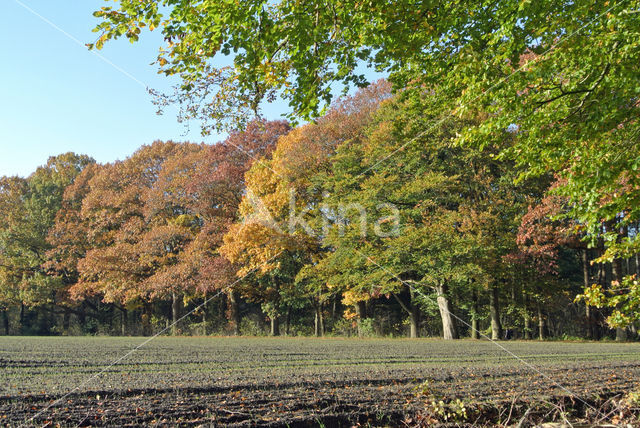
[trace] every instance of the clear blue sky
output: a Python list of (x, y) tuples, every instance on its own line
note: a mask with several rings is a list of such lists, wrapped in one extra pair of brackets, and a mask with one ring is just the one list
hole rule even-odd
[[(162, 40), (159, 32), (143, 33), (140, 42), (133, 45), (123, 39), (108, 44), (100, 53), (116, 66), (110, 65), (72, 39), (76, 39), (83, 44), (94, 41), (97, 35), (91, 31), (98, 21), (91, 14), (106, 3), (102, 0), (1, 0), (0, 5), (0, 49), (4, 58), (0, 70), (0, 175), (29, 175), (51, 155), (72, 151), (90, 155), (100, 162), (108, 162), (128, 156), (140, 146), (157, 140), (203, 141), (196, 122), (185, 136), (184, 126), (176, 121), (176, 110), (167, 109), (164, 115), (158, 116), (144, 85), (160, 90), (169, 91), (174, 81), (156, 73), (156, 67), (152, 65)], [(265, 107), (265, 116), (276, 119), (288, 108), (282, 101)], [(209, 136), (204, 142), (215, 143), (225, 136)], [(47, 23), (45, 19), (64, 31), (67, 35)], [(36, 12), (40, 17), (27, 10), (25, 6)]]
[[(150, 97), (141, 84), (105, 62), (14, 0), (1, 0), (0, 5), (0, 48), (4, 58), (0, 73), (0, 175), (28, 175), (51, 155), (71, 151), (88, 154), (101, 162), (127, 157), (141, 145), (160, 139), (168, 139), (202, 141), (196, 125), (186, 137), (182, 125), (177, 123), (175, 111), (169, 111), (163, 116), (157, 116)], [(23, 3), (82, 43), (92, 42), (96, 36), (91, 30), (97, 21), (91, 14), (105, 3), (101, 0), (19, 0)], [(149, 65), (154, 59), (161, 40), (158, 34), (151, 33), (135, 46), (124, 40), (108, 45), (100, 54), (145, 84), (158, 89), (170, 89), (170, 82), (156, 73), (155, 67)]]

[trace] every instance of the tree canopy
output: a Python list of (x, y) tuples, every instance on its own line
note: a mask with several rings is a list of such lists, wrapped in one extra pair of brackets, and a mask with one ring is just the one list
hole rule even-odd
[[(624, 222), (637, 220), (637, 173), (638, 157), (633, 155), (637, 120), (637, 69), (640, 26), (637, 2), (504, 1), (467, 4), (452, 2), (351, 2), (331, 3), (279, 1), (222, 2), (165, 0), (145, 2), (121, 0), (115, 8), (105, 7), (95, 13), (102, 21), (96, 28), (100, 36), (94, 45), (99, 48), (109, 39), (124, 36), (135, 42), (145, 27), (162, 31), (166, 42), (157, 60), (160, 71), (181, 76), (180, 100), (197, 100), (214, 122), (234, 116), (245, 117), (247, 108), (257, 108), (260, 100), (278, 95), (290, 101), (293, 116), (308, 119), (319, 114), (331, 99), (331, 83), (364, 85), (364, 77), (355, 71), (361, 62), (389, 72), (396, 89), (435, 84), (450, 102), (442, 107), (444, 113), (457, 116), (484, 114), (486, 119), (460, 133), (460, 140), (485, 146), (511, 128), (517, 135), (515, 144), (504, 150), (526, 167), (525, 175), (555, 170), (567, 179), (560, 191), (572, 198), (574, 214), (592, 230), (602, 218), (610, 219), (625, 211)], [(219, 57), (230, 56), (234, 66), (219, 67)], [(637, 245), (624, 240), (616, 248)], [(201, 97), (203, 91), (212, 94), (212, 98)]]
[[(388, 73), (396, 91), (437, 91), (443, 119), (428, 127), (444, 127), (448, 116), (475, 122), (460, 129), (454, 142), (479, 148), (496, 147), (502, 157), (513, 159), (520, 168), (519, 179), (555, 173), (560, 183), (553, 192), (568, 199), (562, 215), (575, 220), (592, 247), (601, 239), (606, 243), (599, 260), (609, 261), (637, 254), (640, 243), (635, 233), (618, 234), (640, 221), (640, 184), (638, 180), (638, 70), (640, 30), (639, 2), (635, 0), (612, 2), (584, 1), (507, 1), (465, 3), (446, 1), (376, 1), (331, 3), (280, 1), (223, 2), (166, 0), (146, 2), (120, 0), (116, 8), (106, 7), (97, 12), (99, 37), (94, 46), (99, 48), (108, 40), (122, 36), (137, 41), (144, 27), (161, 31), (166, 39), (157, 60), (161, 72), (180, 75), (181, 83), (174, 98), (161, 96), (161, 102), (178, 101), (186, 106), (184, 116), (205, 118), (218, 127), (226, 120), (245, 117), (248, 110), (257, 111), (261, 102), (279, 95), (290, 102), (292, 118), (310, 119), (322, 113), (330, 101), (332, 84), (363, 86), (365, 81), (359, 67), (368, 66)], [(221, 66), (226, 56), (233, 65)]]
[[(275, 323), (306, 307), (312, 307), (316, 333), (321, 333), (331, 304), (331, 325), (337, 329), (339, 312), (362, 333), (377, 311), (392, 310), (389, 323), (409, 321), (412, 336), (429, 322), (419, 314), (440, 315), (439, 331), (448, 339), (477, 329), (487, 319), (493, 338), (500, 338), (503, 324), (519, 327), (526, 338), (537, 318), (540, 338), (560, 324), (553, 317), (565, 318), (576, 293), (583, 306), (585, 331), (593, 338), (605, 319), (619, 331), (637, 321), (640, 212), (640, 148), (638, 144), (640, 5), (637, 0), (613, 2), (545, 0), (461, 3), (450, 1), (245, 1), (119, 0), (96, 11), (98, 40), (88, 46), (100, 49), (109, 40), (124, 37), (135, 43), (145, 29), (161, 32), (164, 40), (156, 62), (159, 72), (180, 77), (174, 94), (155, 93), (159, 108), (178, 102), (182, 119), (203, 119), (203, 131), (232, 130), (228, 139), (216, 145), (162, 142), (143, 147), (126, 160), (100, 166), (73, 154), (59, 156), (27, 178), (2, 177), (0, 186), (0, 286), (3, 290), (0, 308), (54, 305), (97, 299), (122, 311), (144, 311), (147, 322), (171, 305), (174, 321), (181, 307), (216, 290), (227, 291), (226, 309), (239, 332), (241, 314), (257, 310)], [(289, 102), (291, 122), (308, 121), (299, 126), (259, 119), (261, 107), (279, 97)], [(363, 66), (387, 73), (390, 80), (367, 85)], [(354, 95), (334, 102), (331, 95), (337, 86), (362, 88)]]
[[(580, 240), (591, 232), (572, 214), (571, 198), (556, 191), (567, 180), (556, 173), (520, 179), (524, 166), (498, 153), (517, 144), (518, 134), (507, 130), (481, 150), (474, 144), (459, 144), (459, 135), (489, 119), (486, 115), (450, 116), (444, 108), (449, 101), (439, 88), (406, 91), (393, 95), (389, 83), (381, 81), (340, 100), (314, 122), (293, 128), (284, 121), (255, 121), (215, 145), (157, 141), (141, 148), (125, 160), (99, 165), (79, 155), (60, 155), (28, 178), (2, 177), (0, 191), (0, 262), (1, 312), (8, 332), (17, 324), (42, 334), (69, 330), (71, 316), (87, 332), (149, 333), (171, 327), (172, 332), (261, 333), (270, 320), (272, 334), (376, 334), (441, 335), (450, 339), (483, 333), (501, 339), (503, 331), (517, 331), (520, 337), (568, 334), (610, 335), (604, 317), (614, 326), (635, 322), (627, 313), (635, 307), (634, 294), (621, 294), (621, 287), (634, 287), (638, 260), (619, 257), (610, 262), (600, 256), (610, 247), (603, 234), (617, 232), (618, 240), (637, 233), (637, 224), (620, 231), (614, 220), (603, 221), (593, 250)], [(591, 291), (589, 305), (578, 306), (572, 300), (585, 286)], [(189, 322), (176, 328), (176, 321), (184, 315)], [(590, 305), (603, 306), (599, 313)]]

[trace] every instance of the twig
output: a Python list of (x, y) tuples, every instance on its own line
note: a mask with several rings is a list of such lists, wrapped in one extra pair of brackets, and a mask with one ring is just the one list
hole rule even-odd
[(509, 413), (504, 425), (507, 427), (511, 419), (513, 413), (513, 409), (516, 401), (522, 394), (521, 392), (520, 394), (514, 395), (512, 400), (511, 403)]
[(531, 407), (527, 408), (527, 409), (522, 417), (519, 422), (516, 428), (521, 428), (526, 420), (528, 416), (531, 411)]

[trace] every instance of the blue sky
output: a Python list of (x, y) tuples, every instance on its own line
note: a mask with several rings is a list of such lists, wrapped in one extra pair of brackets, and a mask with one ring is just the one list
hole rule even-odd
[[(114, 65), (109, 64), (79, 44), (93, 42), (97, 35), (90, 30), (99, 22), (91, 14), (106, 3), (102, 0), (1, 0), (0, 5), (0, 49), (4, 58), (0, 67), (0, 175), (28, 175), (45, 162), (49, 156), (70, 151), (87, 154), (102, 163), (125, 158), (142, 145), (156, 140), (203, 141), (196, 123), (185, 136), (185, 127), (176, 121), (176, 109), (167, 109), (164, 115), (158, 116), (144, 85), (167, 92), (176, 81), (156, 73), (156, 67), (152, 65), (162, 40), (159, 32), (143, 33), (140, 42), (132, 45), (124, 39), (109, 43), (99, 53)], [(265, 107), (265, 116), (277, 119), (288, 108), (282, 101)], [(209, 136), (204, 141), (211, 144), (220, 140), (225, 136)]]
[[(156, 115), (151, 99), (141, 82), (158, 89), (170, 89), (170, 82), (156, 73), (155, 67), (149, 65), (154, 59), (161, 40), (158, 34), (149, 34), (136, 46), (124, 40), (107, 45), (100, 53), (140, 82), (135, 81), (32, 13), (15, 0), (3, 0), (0, 4), (0, 46), (4, 59), (0, 72), (0, 175), (28, 175), (51, 155), (71, 151), (88, 154), (103, 163), (128, 156), (140, 146), (158, 139), (202, 141), (196, 125), (188, 135), (183, 135), (184, 127), (177, 123), (175, 111), (169, 111), (163, 116)], [(97, 21), (91, 13), (104, 4), (103, 0), (62, 1), (40, 0), (19, 0), (24, 4), (82, 43), (92, 42), (96, 36), (91, 30)]]

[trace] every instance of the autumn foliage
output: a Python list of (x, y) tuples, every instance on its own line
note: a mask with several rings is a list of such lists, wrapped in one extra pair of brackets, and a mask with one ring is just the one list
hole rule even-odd
[[(28, 178), (2, 177), (0, 184), (0, 302), (9, 332), (10, 317), (19, 314), (21, 324), (55, 325), (62, 318), (62, 331), (68, 333), (71, 315), (86, 330), (92, 321), (124, 334), (171, 330), (175, 335), (189, 325), (226, 334), (261, 333), (269, 322), (271, 333), (342, 334), (441, 334), (450, 340), (468, 334), (478, 338), (484, 323), (496, 340), (508, 329), (529, 338), (536, 320), (539, 337), (568, 330), (566, 308), (582, 288), (597, 284), (592, 304), (607, 306), (601, 286), (615, 293), (624, 276), (637, 269), (638, 260), (605, 260), (613, 235), (622, 243), (638, 232), (632, 225), (623, 230), (609, 220), (596, 234), (573, 216), (572, 200), (562, 193), (564, 177), (522, 178), (520, 166), (498, 155), (499, 147), (511, 146), (516, 136), (509, 132), (482, 150), (455, 143), (459, 133), (487, 119), (483, 114), (457, 118), (442, 113), (443, 100), (437, 89), (392, 94), (389, 83), (380, 81), (334, 103), (324, 116), (294, 128), (284, 121), (253, 121), (215, 145), (155, 141), (121, 161), (100, 165), (86, 157), (68, 154), (55, 157)], [(573, 322), (588, 325), (589, 334), (608, 334), (603, 317), (595, 318), (586, 305), (586, 320), (571, 314)], [(611, 312), (627, 320), (617, 306), (636, 304), (618, 299)]]

